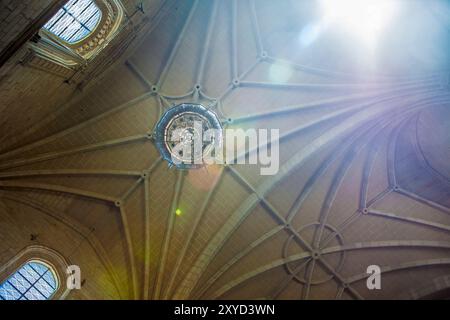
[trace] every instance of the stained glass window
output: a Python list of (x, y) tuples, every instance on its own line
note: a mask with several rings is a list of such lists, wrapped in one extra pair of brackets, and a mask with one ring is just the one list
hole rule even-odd
[(89, 35), (96, 27), (101, 17), (101, 12), (93, 0), (71, 0), (61, 9), (45, 24), (44, 28), (65, 41), (69, 43), (74, 43), (83, 39)]
[(43, 263), (38, 261), (29, 261), (19, 269), (11, 276), (2, 283), (0, 285), (0, 300), (49, 300), (57, 290), (58, 284), (56, 277), (50, 267)]

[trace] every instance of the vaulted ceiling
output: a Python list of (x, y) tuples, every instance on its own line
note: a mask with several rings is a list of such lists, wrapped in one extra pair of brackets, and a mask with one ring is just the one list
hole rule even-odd
[[(3, 259), (34, 241), (61, 252), (71, 263), (80, 265), (86, 285), (68, 298), (197, 299), (380, 299), (418, 298), (447, 287), (450, 282), (450, 143), (449, 44), (450, 22), (438, 13), (445, 5), (440, 1), (430, 1), (429, 7), (418, 1), (402, 1), (403, 10), (390, 25), (395, 32), (386, 32), (383, 47), (369, 49), (339, 29), (330, 28), (306, 43), (301, 33), (320, 16), (318, 5), (311, 1), (234, 0), (230, 1), (154, 1), (150, 27), (136, 39), (132, 48), (80, 92), (62, 86), (48, 100), (41, 80), (23, 88), (28, 104), (21, 102), (21, 92), (8, 96), (8, 108), (2, 108), (1, 114), (8, 122), (0, 147), (0, 218)], [(280, 128), (280, 170), (276, 175), (260, 176), (260, 165), (214, 165), (198, 170), (181, 171), (170, 167), (161, 159), (150, 134), (163, 111), (181, 102), (198, 102), (214, 110), (229, 128)], [(382, 290), (366, 289), (367, 266), (380, 265), (382, 272)], [(14, 89), (14, 81), (0, 84)], [(37, 240), (30, 240), (30, 234), (38, 234)], [(59, 100), (60, 90), (67, 91)]]

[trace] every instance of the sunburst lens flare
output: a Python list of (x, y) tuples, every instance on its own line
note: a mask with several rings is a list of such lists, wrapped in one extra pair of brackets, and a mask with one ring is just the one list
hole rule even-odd
[(342, 28), (346, 31), (355, 35), (368, 45), (372, 46), (376, 44), (381, 34), (386, 28), (398, 10), (399, 1), (394, 0), (320, 0), (320, 4), (323, 12), (323, 23), (328, 26), (335, 28)]

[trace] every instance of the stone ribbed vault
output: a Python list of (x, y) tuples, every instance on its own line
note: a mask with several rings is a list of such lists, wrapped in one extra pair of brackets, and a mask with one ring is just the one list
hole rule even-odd
[[(320, 43), (317, 48), (298, 50), (297, 32), (304, 24), (303, 18), (313, 14), (312, 6), (294, 1), (167, 1), (155, 25), (127, 59), (39, 123), (21, 144), (10, 145), (3, 140), (0, 158), (0, 198), (2, 205), (14, 212), (19, 207), (30, 215), (36, 215), (79, 234), (75, 255), (66, 259), (85, 269), (85, 297), (100, 297), (90, 293), (99, 278), (105, 297), (144, 299), (202, 298), (253, 299), (337, 299), (418, 298), (449, 286), (450, 264), (450, 94), (444, 73), (426, 65), (417, 68), (420, 72), (397, 70), (389, 72), (378, 66), (374, 71), (334, 43)], [(258, 165), (211, 166), (201, 170), (178, 171), (161, 160), (152, 140), (153, 128), (165, 109), (183, 102), (201, 103), (217, 113), (227, 128), (280, 128), (280, 172), (273, 176), (260, 176)], [(366, 289), (366, 267), (373, 264), (382, 267), (382, 291)], [(43, 229), (40, 233), (42, 243), (58, 250), (59, 242), (47, 240)], [(291, 76), (285, 81), (273, 80), (277, 73), (287, 72)], [(449, 23), (439, 19), (445, 29)], [(356, 47), (354, 56), (362, 54)]]

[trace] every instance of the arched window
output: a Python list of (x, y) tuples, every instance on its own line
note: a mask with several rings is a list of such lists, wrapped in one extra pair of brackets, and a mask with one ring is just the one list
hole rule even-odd
[(26, 263), (2, 283), (0, 285), (0, 300), (47, 300), (51, 298), (58, 289), (58, 282), (53, 268), (44, 262), (37, 260), (31, 260)]
[(93, 0), (71, 0), (61, 9), (45, 24), (44, 28), (56, 36), (70, 44), (72, 44), (84, 39), (92, 33), (98, 24), (101, 18), (101, 11)]
[(82, 74), (77, 78), (76, 74), (85, 70), (86, 66), (123, 30), (126, 24), (126, 15), (121, 0), (69, 0), (39, 31), (28, 43), (29, 50), (23, 59), (24, 63), (42, 70), (47, 70), (66, 79), (77, 79), (81, 82)]

